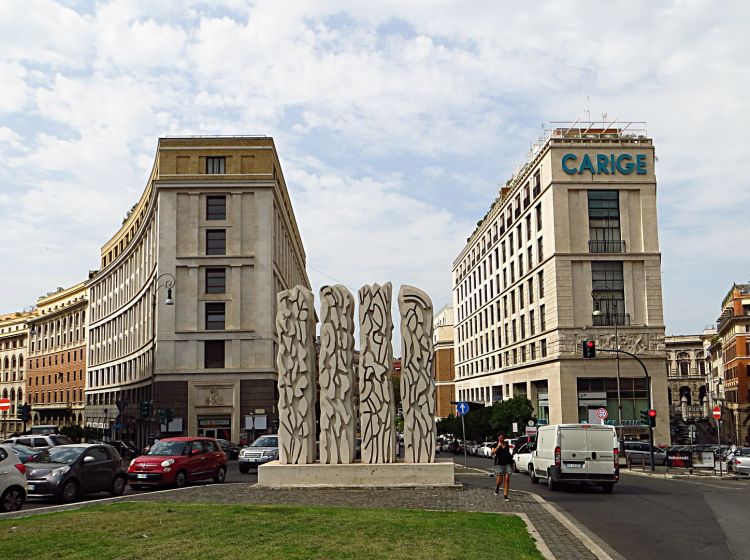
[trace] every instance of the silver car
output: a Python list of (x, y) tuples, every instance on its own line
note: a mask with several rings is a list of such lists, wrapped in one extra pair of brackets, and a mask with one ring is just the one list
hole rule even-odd
[(278, 459), (279, 452), (278, 447), (278, 434), (270, 434), (259, 437), (249, 446), (242, 449), (239, 453), (238, 462), (238, 466), (241, 473), (248, 473), (251, 467), (257, 467), (268, 462)]

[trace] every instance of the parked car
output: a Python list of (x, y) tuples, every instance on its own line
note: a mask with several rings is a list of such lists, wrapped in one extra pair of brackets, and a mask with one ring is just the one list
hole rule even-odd
[(572, 482), (586, 484), (599, 484), (605, 493), (610, 493), (619, 479), (618, 440), (614, 426), (594, 424), (560, 424), (540, 426), (537, 434), (536, 447), (532, 455), (531, 483), (538, 483), (540, 479), (545, 479), (550, 490), (555, 490), (561, 482)]
[(21, 509), (27, 497), (27, 485), (25, 475), (26, 467), (12, 450), (9, 445), (0, 445), (0, 512), (7, 512), (16, 511)]
[(33, 449), (27, 446), (16, 443), (17, 444), (7, 444), (11, 449), (19, 458), (23, 464), (28, 462), (36, 455), (40, 452)]
[(147, 453), (132, 460), (127, 472), (128, 482), (132, 488), (139, 489), (145, 486), (172, 485), (178, 488), (184, 487), (188, 482), (210, 479), (217, 483), (223, 483), (226, 477), (227, 467), (227, 457), (215, 439), (200, 437), (173, 437), (159, 440), (152, 445)]
[(69, 445), (74, 443), (68, 436), (56, 434), (43, 435), (36, 434), (30, 435), (12, 437), (5, 440), (1, 443), (14, 445), (15, 444), (24, 445), (33, 449), (36, 451), (43, 451), (55, 446), (62, 445)]
[(248, 473), (251, 467), (257, 467), (268, 462), (278, 459), (279, 452), (278, 445), (278, 434), (270, 434), (259, 437), (249, 446), (241, 450), (238, 459), (238, 464), (240, 472), (244, 474)]
[[(621, 445), (621, 453), (624, 453), (629, 463), (639, 465), (643, 463), (650, 463), (649, 443), (637, 441), (624, 441)], [(653, 445), (654, 455), (654, 465), (666, 465), (666, 451)]]
[(736, 454), (731, 460), (731, 472), (738, 474), (750, 475), (750, 448), (744, 447), (740, 448), (743, 452), (740, 454)]
[(222, 439), (215, 440), (218, 442), (221, 448), (226, 454), (228, 459), (237, 459), (240, 451), (240, 447), (236, 444), (228, 440)]
[(122, 467), (122, 459), (115, 448), (106, 444), (74, 444), (54, 446), (35, 456), (33, 460), (26, 464), (26, 474), (29, 496), (44, 497), (51, 497), (60, 502), (72, 502), (80, 495), (92, 493), (107, 492), (114, 496), (121, 496), (126, 486), (126, 474)]
[(121, 456), (126, 462), (130, 460), (139, 454), (138, 448), (133, 442), (129, 442), (120, 440), (115, 440), (110, 443), (118, 452)]
[(516, 449), (513, 455), (514, 462), (513, 465), (514, 472), (522, 472), (530, 474), (533, 469), (532, 461), (532, 457), (535, 446), (535, 442), (527, 442)]
[(496, 443), (497, 442), (489, 441), (487, 442), (483, 442), (477, 451), (477, 456), (488, 458), (491, 457), (491, 452)]

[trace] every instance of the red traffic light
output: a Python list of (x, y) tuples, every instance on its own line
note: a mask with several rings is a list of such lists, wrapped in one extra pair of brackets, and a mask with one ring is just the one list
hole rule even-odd
[(595, 342), (593, 340), (589, 340), (587, 343), (588, 348), (593, 348), (595, 346)]
[(652, 418), (656, 418), (657, 414), (656, 410), (654, 409), (649, 409), (648, 412), (648, 416)]

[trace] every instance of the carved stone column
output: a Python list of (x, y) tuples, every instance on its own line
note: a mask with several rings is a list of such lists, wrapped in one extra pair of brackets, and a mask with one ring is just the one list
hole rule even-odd
[(315, 316), (312, 293), (301, 285), (281, 292), (277, 296), (277, 306), (276, 327), (279, 344), (277, 358), (279, 401), (279, 459), (282, 464), (305, 464), (315, 462), (315, 439), (316, 433), (315, 402), (316, 398), (315, 375)]
[(399, 292), (398, 301), (401, 319), (402, 355), (402, 366), (400, 388), (404, 421), (404, 436), (405, 462), (416, 463), (431, 463), (435, 461), (436, 428), (435, 423), (435, 382), (432, 372), (433, 350), (433, 309), (431, 300), (425, 292), (411, 286), (403, 285)]
[(395, 463), (395, 447), (396, 441), (394, 421), (395, 417), (394, 395), (390, 377), (393, 356), (391, 340), (392, 331), (391, 306), (392, 285), (387, 283), (382, 286), (376, 284), (363, 286), (359, 292), (360, 346), (359, 369), (360, 417), (360, 426), (362, 438), (361, 455), (363, 463)]
[(353, 396), (355, 379), (353, 368), (354, 328), (354, 299), (351, 293), (342, 285), (323, 287), (320, 292), (321, 306), (320, 310), (321, 320), (319, 365), (320, 404), (320, 462), (328, 464), (348, 464), (354, 462), (355, 452), (355, 429), (356, 419), (354, 413)]

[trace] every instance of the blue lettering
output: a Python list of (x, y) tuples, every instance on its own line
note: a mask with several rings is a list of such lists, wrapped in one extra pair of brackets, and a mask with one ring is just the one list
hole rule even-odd
[(576, 174), (576, 168), (569, 168), (566, 164), (568, 160), (576, 161), (577, 157), (572, 153), (568, 153), (563, 156), (561, 162), (563, 170), (568, 174)]
[(647, 174), (646, 167), (646, 156), (642, 154), (638, 154), (640, 155), (636, 155), (636, 174)]
[(588, 154), (585, 154), (583, 158), (580, 166), (578, 172), (579, 174), (583, 173), (584, 169), (588, 169), (594, 175), (596, 172), (590, 158)]
[[(623, 174), (629, 174), (633, 172), (634, 166), (632, 162), (632, 156), (628, 154), (622, 154), (616, 158), (616, 167), (619, 172)], [(623, 165), (622, 161), (627, 161), (627, 163)]]
[(609, 159), (606, 155), (602, 154), (598, 154), (596, 157), (597, 161), (597, 174), (609, 174), (608, 167)]

